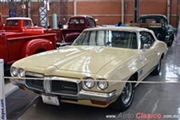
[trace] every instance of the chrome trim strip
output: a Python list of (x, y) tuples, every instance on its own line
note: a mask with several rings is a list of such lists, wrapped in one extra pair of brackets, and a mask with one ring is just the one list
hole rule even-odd
[[(43, 78), (44, 78), (44, 75), (36, 73), (28, 72), (26, 72), (25, 75), (26, 77), (26, 75), (34, 77)], [(42, 92), (43, 92), (45, 91), (34, 87), (31, 87), (26, 84), (26, 78), (25, 81), (25, 86), (30, 89)], [(44, 89), (44, 86), (43, 87)]]
[(62, 98), (70, 99), (79, 100), (93, 100), (105, 102), (109, 101), (113, 99), (117, 96), (116, 93), (116, 91), (113, 91), (109, 93), (102, 93), (87, 91), (81, 90), (77, 96), (65, 96), (61, 95)]
[(45, 79), (48, 80), (48, 79), (51, 80), (58, 80), (63, 81), (74, 82), (78, 83), (82, 81), (80, 79), (66, 78), (54, 76), (45, 76)]
[(43, 78), (45, 76), (42, 74), (30, 72), (26, 72), (25, 75), (28, 75), (34, 77)]
[(40, 91), (41, 92), (45, 92), (43, 90), (33, 87), (31, 87), (26, 84), (25, 85), (26, 87), (32, 90)]
[(51, 81), (50, 80), (46, 80), (46, 77), (43, 83), (43, 88), (46, 94), (47, 93), (51, 93), (52, 89), (51, 88)]

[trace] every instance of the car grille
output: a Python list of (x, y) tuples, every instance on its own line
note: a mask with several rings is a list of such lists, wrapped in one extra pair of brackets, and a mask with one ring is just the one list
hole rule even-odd
[[(43, 91), (43, 84), (44, 80), (39, 80), (31, 79), (33, 80), (29, 79), (26, 79), (26, 85), (30, 88), (39, 90)], [(27, 75), (24, 77), (31, 78), (35, 78), (35, 76)]]
[[(60, 79), (55, 80), (57, 79), (51, 80), (50, 78), (49, 80), (45, 78), (47, 81), (35, 79), (34, 78), (39, 78), (43, 78), (44, 76), (44, 75), (33, 73), (29, 73), (29, 72), (24, 76), (26, 77), (29, 79), (26, 79), (26, 86), (31, 89), (36, 90), (43, 92), (62, 95), (68, 94), (66, 95), (77, 95), (80, 90), (81, 82), (73, 81), (69, 81), (69, 79), (68, 78), (64, 78), (58, 77), (56, 77)], [(31, 81), (31, 79), (30, 79), (29, 78), (33, 78)], [(78, 80), (76, 79), (71, 79), (74, 80)], [(53, 77), (51, 78), (53, 79)]]
[(58, 93), (69, 94), (76, 95), (78, 92), (78, 84), (75, 82), (64, 81), (60, 81), (54, 80), (53, 82), (52, 80), (51, 87), (53, 89), (51, 89), (53, 93)]

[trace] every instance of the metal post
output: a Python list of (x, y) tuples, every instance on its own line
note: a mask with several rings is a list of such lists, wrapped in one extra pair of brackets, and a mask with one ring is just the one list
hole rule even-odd
[(124, 23), (128, 22), (126, 20), (126, 12), (128, 8), (128, 3), (127, 2), (129, 1), (125, 0), (124, 1)]
[(172, 20), (172, 0), (170, 0), (170, 12), (169, 10), (170, 16), (169, 23), (172, 24), (171, 22), (172, 22), (171, 18)]
[(37, 24), (46, 28), (49, 26), (48, 15), (48, 7), (47, 3), (48, 5), (48, 0), (38, 0), (38, 9), (39, 7), (38, 13), (39, 23)]
[(68, 19), (68, 0), (61, 0), (61, 2), (62, 8), (61, 6), (62, 10), (62, 19), (64, 25), (67, 21)]
[(21, 12), (23, 13), (21, 13), (24, 18), (24, 9), (22, 8), (24, 5), (24, 0), (21, 0)]
[(5, 95), (4, 80), (3, 76), (4, 78), (4, 63), (3, 59), (0, 59), (0, 89), (1, 87), (0, 92), (0, 119), (2, 120), (6, 120), (7, 119), (6, 116), (6, 110)]
[(32, 13), (31, 8), (32, 8), (32, 4), (31, 0), (26, 1), (28, 2), (27, 5), (28, 13), (28, 17), (32, 18), (32, 14), (30, 13)]
[(138, 22), (139, 14), (139, 0), (134, 0), (134, 22), (137, 23)]
[(121, 22), (124, 23), (124, 0), (121, 0)]
[(177, 9), (176, 22), (177, 28), (178, 26), (178, 25), (180, 18), (180, 7), (179, 9), (180, 5), (180, 0), (177, 0)]

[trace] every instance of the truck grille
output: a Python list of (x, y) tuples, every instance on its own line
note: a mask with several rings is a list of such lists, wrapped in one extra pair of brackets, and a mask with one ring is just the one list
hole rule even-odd
[(54, 80), (53, 82), (52, 80), (51, 86), (53, 94), (54, 93), (58, 93), (69, 94), (76, 95), (78, 92), (78, 84), (74, 82), (64, 81), (60, 81)]
[[(44, 80), (40, 80), (32, 79), (33, 80), (29, 79), (26, 79), (26, 84), (29, 88), (36, 89), (43, 91), (43, 84)], [(25, 77), (30, 78), (35, 78), (35, 76), (26, 75)]]

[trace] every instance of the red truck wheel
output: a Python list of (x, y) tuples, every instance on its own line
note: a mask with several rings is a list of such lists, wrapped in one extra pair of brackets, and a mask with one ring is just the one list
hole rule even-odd
[(35, 54), (47, 51), (43, 49), (40, 49), (36, 51)]

